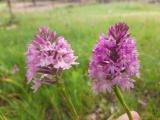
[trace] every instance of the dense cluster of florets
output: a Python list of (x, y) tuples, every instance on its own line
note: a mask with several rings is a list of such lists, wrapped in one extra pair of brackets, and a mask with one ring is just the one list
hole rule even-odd
[(110, 27), (108, 33), (108, 37), (103, 34), (101, 34), (98, 42), (93, 51), (93, 54), (90, 63), (90, 68), (89, 70), (90, 76), (92, 80), (93, 88), (96, 92), (100, 92), (111, 91), (112, 87), (115, 85), (119, 86), (122, 89), (129, 89), (134, 87), (133, 81), (132, 78), (134, 76), (139, 76), (139, 67), (138, 54), (135, 41), (134, 40), (128, 32), (129, 27), (124, 23), (119, 23), (112, 26)]
[(77, 57), (73, 55), (75, 54), (74, 53), (70, 46), (65, 39), (61, 36), (57, 38), (56, 37), (56, 32), (51, 32), (47, 29), (49, 28), (40, 28), (35, 36), (35, 39), (31, 42), (33, 43), (29, 44), (28, 49), (26, 53), (27, 57), (27, 78), (29, 82), (33, 81), (34, 85), (32, 87), (35, 91), (40, 87), (42, 83), (49, 84), (53, 82), (50, 78), (55, 75), (60, 74), (63, 70), (68, 69), (73, 65), (78, 63), (76, 61)]

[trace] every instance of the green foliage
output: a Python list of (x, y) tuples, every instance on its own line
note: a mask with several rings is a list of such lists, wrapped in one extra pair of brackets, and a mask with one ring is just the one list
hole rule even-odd
[[(43, 86), (35, 93), (32, 92), (29, 85), (26, 84), (25, 71), (26, 71), (25, 64), (25, 56), (24, 54), (27, 48), (27, 44), (31, 42), (36, 31), (41, 26), (48, 26), (53, 30), (57, 31), (58, 35), (63, 35), (71, 43), (72, 47), (75, 51), (75, 54), (79, 57), (78, 61), (80, 64), (68, 71), (64, 72), (63, 76), (66, 86), (72, 97), (72, 100), (78, 111), (81, 116), (85, 116), (93, 111), (100, 104), (102, 98), (107, 100), (106, 105), (110, 107), (109, 97), (102, 95), (98, 96), (92, 93), (91, 88), (91, 84), (88, 75), (88, 66), (93, 47), (97, 40), (100, 33), (103, 32), (105, 33), (109, 26), (119, 21), (123, 21), (128, 23), (130, 27), (130, 31), (137, 42), (139, 53), (140, 51), (141, 75), (141, 79), (136, 81), (135, 90), (126, 94), (126, 98), (131, 108), (139, 112), (144, 120), (156, 120), (160, 119), (160, 97), (159, 99), (160, 91), (159, 87), (160, 83), (159, 79), (160, 77), (160, 61), (159, 63), (160, 55), (160, 38), (159, 34), (160, 28), (160, 9), (158, 5), (138, 4), (133, 4), (111, 3), (113, 4), (101, 5), (92, 5), (72, 7), (55, 8), (51, 10), (42, 12), (17, 13), (16, 15), (19, 22), (17, 25), (6, 27), (0, 27), (0, 118), (12, 120), (44, 120), (48, 119), (59, 120), (69, 120), (66, 108), (62, 100), (59, 96), (56, 86)], [(14, 75), (12, 72), (12, 68), (16, 63), (19, 67), (20, 71)], [(5, 10), (3, 10), (2, 18), (0, 22), (4, 22), (6, 19)], [(147, 103), (145, 106), (141, 105), (138, 101), (140, 99)], [(107, 106), (107, 111), (111, 110)], [(108, 117), (110, 114), (108, 111)], [(1, 4), (0, 9), (1, 11)]]

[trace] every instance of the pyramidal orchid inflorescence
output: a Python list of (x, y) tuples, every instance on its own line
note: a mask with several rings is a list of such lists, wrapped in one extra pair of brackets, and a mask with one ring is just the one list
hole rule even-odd
[(64, 38), (65, 37), (59, 36), (61, 37), (56, 38), (56, 32), (50, 32), (48, 28), (40, 28), (35, 36), (34, 40), (32, 40), (32, 43), (28, 45), (28, 49), (26, 53), (27, 57), (27, 74), (26, 74), (28, 81), (29, 82), (33, 81), (33, 85), (32, 88), (35, 92), (41, 85), (42, 84), (50, 84), (54, 82), (55, 81), (51, 80), (52, 76), (60, 74), (63, 70), (68, 69), (73, 65), (75, 64), (79, 64), (76, 61), (77, 57), (73, 55), (75, 54), (74, 53), (70, 46)]
[(111, 92), (113, 86), (117, 86), (122, 89), (129, 89), (134, 87), (134, 80), (132, 80), (132, 77), (135, 76), (139, 77), (139, 67), (138, 54), (135, 41), (128, 32), (129, 28), (127, 24), (123, 23), (118, 23), (110, 27), (108, 33), (108, 37), (103, 34), (100, 35), (99, 40), (93, 51), (92, 57), (90, 63), (89, 73), (92, 80), (93, 88), (95, 92), (103, 92), (107, 91)]

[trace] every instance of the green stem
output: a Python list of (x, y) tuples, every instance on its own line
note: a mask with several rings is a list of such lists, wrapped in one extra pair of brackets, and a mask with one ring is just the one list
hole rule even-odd
[(118, 86), (114, 86), (113, 89), (119, 101), (125, 110), (129, 118), (129, 120), (133, 120), (131, 113), (129, 109), (129, 108), (125, 102), (125, 101), (120, 90)]
[(62, 94), (65, 100), (67, 106), (71, 113), (71, 116), (73, 120), (78, 120), (79, 118), (79, 117), (75, 108), (71, 100), (71, 98), (69, 94), (67, 92), (65, 88), (65, 85), (63, 79), (57, 76), (56, 77), (58, 84), (58, 86), (60, 90), (60, 91)]

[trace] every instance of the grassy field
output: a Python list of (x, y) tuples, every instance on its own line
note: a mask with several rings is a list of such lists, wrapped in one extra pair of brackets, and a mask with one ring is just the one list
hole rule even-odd
[[(118, 114), (124, 113), (120, 105), (115, 104), (115, 100), (114, 96), (110, 96), (108, 93), (100, 95), (95, 95), (92, 91), (90, 81), (88, 75), (88, 69), (89, 59), (91, 55), (92, 48), (98, 39), (99, 34), (102, 32), (106, 33), (109, 26), (117, 22), (122, 21), (128, 23), (130, 27), (130, 31), (137, 42), (138, 48), (140, 55), (139, 57), (141, 65), (140, 73), (141, 77), (135, 84), (135, 89), (125, 94), (125, 98), (130, 107), (141, 115), (142, 120), (160, 120), (160, 34), (160, 5), (153, 5), (133, 3), (111, 3), (113, 4), (100, 5), (96, 4), (83, 6), (74, 6), (74, 5), (66, 7), (52, 9), (47, 11), (22, 13), (16, 13), (17, 24), (9, 27), (0, 27), (0, 115), (5, 120), (70, 120), (66, 111), (63, 100), (59, 96), (56, 86), (42, 86), (36, 93), (32, 93), (31, 86), (26, 84), (25, 74), (26, 70), (25, 65), (26, 58), (24, 54), (27, 48), (27, 44), (29, 44), (38, 28), (42, 26), (49, 26), (50, 29), (57, 31), (58, 35), (63, 35), (71, 43), (72, 47), (75, 51), (75, 54), (79, 57), (78, 61), (80, 64), (69, 71), (65, 71), (63, 77), (68, 90), (79, 114), (84, 117), (100, 109), (102, 110), (100, 117), (104, 119), (108, 118), (114, 110), (114, 113), (119, 112)], [(3, 5), (0, 4), (0, 24), (7, 22), (8, 15), (6, 10)], [(20, 68), (19, 72), (15, 74), (12, 73), (12, 69), (15, 64)]]

